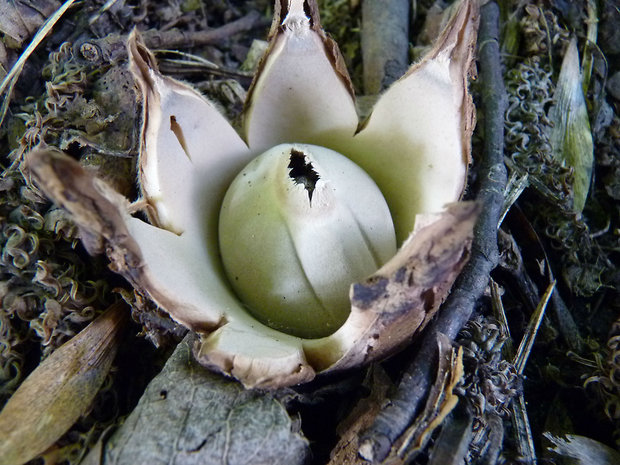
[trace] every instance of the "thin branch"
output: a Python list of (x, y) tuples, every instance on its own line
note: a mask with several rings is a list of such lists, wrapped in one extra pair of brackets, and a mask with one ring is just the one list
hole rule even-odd
[(409, 15), (410, 5), (408, 0), (394, 0), (387, 2), (380, 0), (362, 0), (362, 18), (361, 39), (363, 58), (363, 71), (364, 89), (366, 94), (377, 94), (384, 90), (407, 71), (409, 62)]
[[(266, 27), (271, 23), (256, 11), (251, 11), (246, 15), (236, 20), (216, 28), (191, 32), (174, 29), (166, 31), (149, 30), (142, 33), (142, 37), (149, 48), (166, 48), (170, 49), (187, 48), (213, 44), (223, 41), (236, 34), (260, 27)], [(114, 62), (126, 58), (127, 54), (126, 47), (127, 35), (111, 34), (100, 39), (87, 40), (79, 43), (75, 46), (76, 50), (85, 60), (96, 63), (107, 62)]]
[(477, 198), (483, 207), (475, 232), (471, 258), (436, 320), (430, 325), (423, 338), (419, 351), (406, 369), (397, 391), (377, 417), (374, 423), (360, 438), (360, 445), (368, 452), (364, 457), (373, 461), (381, 461), (387, 456), (394, 442), (412, 421), (426, 396), (432, 383), (437, 356), (436, 351), (438, 333), (442, 333), (453, 339), (471, 316), (475, 305), (487, 286), (490, 273), (498, 262), (497, 227), (502, 208), (507, 177), (503, 159), (504, 139), (504, 117), (507, 106), (507, 101), (501, 68), (499, 40), (499, 7), (494, 1), (482, 6), (479, 42), (479, 54), (482, 110), (484, 114), (484, 150), (482, 162), (479, 169), (480, 187)]

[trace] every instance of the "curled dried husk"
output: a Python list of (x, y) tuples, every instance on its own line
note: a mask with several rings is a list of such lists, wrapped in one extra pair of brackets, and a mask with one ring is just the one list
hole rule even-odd
[[(278, 1), (267, 54), (262, 61), (247, 102), (244, 121), (245, 141), (232, 129), (211, 103), (187, 85), (161, 75), (154, 58), (135, 32), (128, 43), (132, 70), (144, 100), (143, 128), (139, 169), (142, 194), (151, 225), (134, 216), (126, 199), (83, 170), (77, 162), (51, 149), (37, 150), (29, 155), (30, 172), (47, 195), (72, 213), (90, 251), (106, 249), (112, 267), (178, 321), (200, 335), (193, 351), (199, 363), (234, 377), (249, 387), (276, 387), (309, 381), (318, 373), (344, 369), (388, 355), (407, 342), (433, 316), (468, 257), (478, 208), (472, 203), (455, 204), (464, 187), (474, 117), (472, 102), (467, 90), (477, 26), (477, 2), (464, 0), (431, 52), (383, 95), (367, 122), (359, 126), (350, 82), (336, 44), (321, 30), (316, 1)], [(351, 313), (342, 327), (329, 336), (318, 339), (301, 339), (269, 328), (250, 316), (232, 292), (222, 269), (217, 244), (218, 212), (226, 190), (233, 178), (248, 162), (264, 150), (284, 142), (307, 143), (325, 146), (344, 154), (364, 168), (382, 190), (394, 219), (401, 250), (369, 278), (350, 287)]]

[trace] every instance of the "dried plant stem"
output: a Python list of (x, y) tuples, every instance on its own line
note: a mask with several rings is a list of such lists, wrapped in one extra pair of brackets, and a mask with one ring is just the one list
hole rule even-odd
[(261, 24), (266, 26), (271, 23), (265, 19), (256, 11), (251, 11), (246, 15), (236, 20), (216, 28), (190, 32), (186, 32), (176, 29), (161, 32), (154, 30), (148, 31), (144, 33), (144, 38), (148, 46), (152, 48), (163, 46), (171, 48), (189, 47), (212, 44), (224, 40), (235, 34), (253, 29)]
[(477, 200), (484, 205), (475, 231), (471, 258), (443, 308), (425, 333), (420, 350), (407, 368), (396, 392), (376, 419), (374, 423), (360, 438), (360, 445), (367, 460), (380, 461), (387, 456), (394, 442), (410, 424), (432, 384), (436, 359), (436, 339), (440, 332), (453, 339), (470, 317), (476, 302), (487, 286), (490, 272), (498, 264), (497, 227), (503, 204), (506, 181), (506, 171), (503, 159), (504, 135), (504, 118), (507, 102), (500, 62), (499, 35), (499, 7), (494, 1), (482, 6), (479, 42), (479, 54), (482, 109), (484, 113), (484, 155), (479, 169), (480, 187)]

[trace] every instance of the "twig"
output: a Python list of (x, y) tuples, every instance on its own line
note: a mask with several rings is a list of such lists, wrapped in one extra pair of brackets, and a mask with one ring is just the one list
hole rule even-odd
[[(205, 30), (189, 32), (176, 29), (165, 31), (150, 30), (142, 33), (143, 38), (148, 48), (186, 48), (212, 44), (220, 42), (236, 34), (260, 27), (267, 27), (270, 23), (256, 11), (251, 11), (246, 15), (236, 20), (217, 28)], [(127, 53), (125, 45), (128, 35), (109, 35), (101, 39), (89, 40), (76, 44), (76, 49), (82, 57), (88, 61), (96, 63), (109, 62), (114, 62), (125, 58)]]
[(495, 2), (488, 2), (481, 10), (479, 48), (481, 99), (484, 116), (484, 155), (479, 171), (481, 180), (478, 198), (483, 207), (475, 232), (471, 258), (436, 320), (430, 325), (423, 338), (420, 350), (406, 369), (396, 392), (376, 419), (373, 425), (360, 437), (360, 445), (372, 451), (370, 460), (381, 461), (387, 456), (394, 442), (412, 421), (432, 383), (436, 358), (436, 341), (438, 333), (442, 333), (453, 339), (471, 316), (475, 304), (486, 288), (491, 270), (497, 265), (499, 257), (497, 242), (497, 226), (503, 205), (506, 180), (506, 171), (503, 159), (504, 137), (504, 118), (507, 102), (500, 62), (499, 35), (499, 8)]
[(248, 14), (236, 20), (213, 29), (189, 32), (182, 31), (177, 29), (161, 32), (155, 30), (144, 32), (144, 38), (148, 47), (155, 48), (165, 46), (170, 48), (187, 47), (191, 47), (216, 43), (229, 38), (238, 33), (250, 30), (261, 25), (268, 26), (271, 22), (264, 18), (256, 11), (250, 11)]
[(380, 0), (362, 0), (362, 18), (361, 41), (363, 57), (363, 72), (364, 90), (366, 94), (377, 94), (386, 88), (398, 78), (404, 74), (408, 67), (408, 60), (409, 42), (408, 38), (409, 20), (409, 0), (394, 0), (387, 2)]

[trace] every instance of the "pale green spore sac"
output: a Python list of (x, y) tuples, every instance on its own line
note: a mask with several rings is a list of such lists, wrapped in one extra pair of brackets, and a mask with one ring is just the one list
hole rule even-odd
[(260, 155), (247, 165), (231, 184), (224, 199), (220, 214), (219, 241), (223, 264), (232, 287), (254, 317), (272, 328), (303, 338), (318, 338), (330, 335), (344, 323), (350, 312), (349, 289), (351, 284), (370, 275), (396, 253), (396, 241), (394, 228), (387, 204), (376, 184), (362, 169), (341, 154), (322, 147), (298, 144), (283, 144), (275, 147)]

